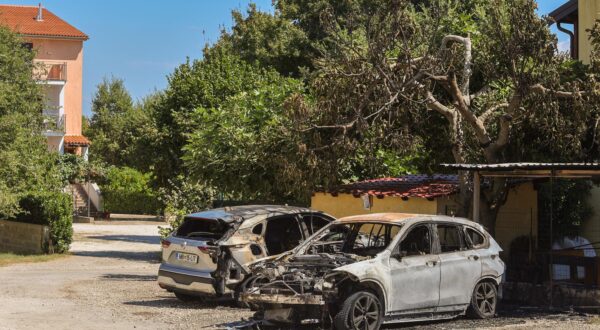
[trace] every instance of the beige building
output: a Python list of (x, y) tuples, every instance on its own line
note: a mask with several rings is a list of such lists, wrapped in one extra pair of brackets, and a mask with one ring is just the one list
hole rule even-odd
[(44, 129), (43, 133), (47, 138), (49, 149), (64, 153), (72, 153), (81, 155), (87, 158), (87, 150), (90, 142), (82, 135), (82, 88), (83, 66), (83, 43), (88, 39), (87, 35), (41, 6), (26, 6), (0, 5), (0, 25), (4, 25), (19, 34), (24, 40), (24, 46), (33, 49), (36, 53), (35, 61), (37, 66), (33, 73), (38, 82), (43, 85), (46, 95), (46, 105), (43, 111), (44, 119)]
[[(363, 181), (344, 185), (335, 191), (319, 191), (314, 193), (311, 202), (311, 208), (321, 210), (335, 217), (342, 217), (360, 214), (390, 212), (443, 215), (454, 215), (458, 210), (457, 195), (459, 188), (458, 175), (438, 175), (407, 175), (395, 178), (385, 178)], [(504, 250), (504, 254), (508, 255), (511, 243), (518, 237), (532, 237), (534, 242), (537, 241), (538, 225), (538, 195), (532, 182), (523, 182), (512, 186), (505, 204), (501, 208), (498, 215), (495, 231), (495, 238)]]
[(591, 29), (600, 17), (600, 0), (570, 0), (549, 14), (555, 21), (559, 30), (569, 36), (570, 48), (571, 55), (574, 59), (578, 59), (587, 64), (590, 62), (591, 47), (586, 30)]

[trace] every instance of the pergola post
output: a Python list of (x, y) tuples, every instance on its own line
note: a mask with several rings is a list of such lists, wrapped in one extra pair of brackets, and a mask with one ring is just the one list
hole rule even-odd
[(480, 180), (480, 175), (478, 171), (474, 171), (473, 174), (473, 221), (475, 222), (479, 222), (480, 218), (480, 191), (481, 187)]

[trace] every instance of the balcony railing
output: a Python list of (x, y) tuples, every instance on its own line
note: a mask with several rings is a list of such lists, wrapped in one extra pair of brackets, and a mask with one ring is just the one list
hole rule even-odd
[(43, 131), (46, 133), (64, 133), (65, 129), (65, 121), (66, 115), (60, 113), (56, 111), (43, 111)]
[(41, 81), (66, 81), (66, 74), (67, 66), (66, 62), (46, 61), (34, 61), (34, 66), (33, 73), (34, 79)]

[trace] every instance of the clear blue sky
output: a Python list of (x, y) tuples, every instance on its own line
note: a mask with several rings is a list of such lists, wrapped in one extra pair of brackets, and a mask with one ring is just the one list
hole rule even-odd
[[(115, 76), (124, 79), (127, 87), (134, 99), (139, 99), (156, 89), (163, 89), (166, 85), (166, 77), (179, 64), (183, 63), (187, 57), (200, 58), (203, 46), (207, 43), (215, 42), (218, 38), (221, 27), (231, 28), (232, 21), (230, 13), (234, 9), (245, 9), (249, 2), (255, 2), (260, 10), (273, 11), (270, 0), (151, 0), (43, 0), (42, 5), (90, 36), (84, 47), (84, 69), (83, 104), (84, 114), (89, 115), (92, 96), (98, 83), (105, 77)], [(568, 0), (538, 0), (540, 14), (545, 14)], [(4, 4), (37, 5), (38, 1), (12, 0), (3, 0)]]

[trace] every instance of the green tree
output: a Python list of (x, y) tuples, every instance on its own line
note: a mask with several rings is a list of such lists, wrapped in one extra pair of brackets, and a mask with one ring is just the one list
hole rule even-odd
[[(556, 53), (556, 38), (548, 28), (547, 21), (537, 15), (535, 0), (508, 1), (454, 0), (380, 2), (365, 0), (352, 2), (343, 16), (321, 15), (323, 57), (317, 60), (310, 84), (316, 102), (299, 102), (297, 119), (311, 137), (308, 151), (323, 160), (322, 168), (328, 169), (328, 175), (338, 180), (343, 158), (361, 154), (367, 145), (372, 150), (385, 149), (410, 150), (415, 147), (413, 141), (436, 148), (428, 150), (458, 163), (473, 162), (490, 163), (549, 159), (553, 154), (580, 160), (584, 153), (581, 142), (596, 108), (593, 91), (596, 85), (594, 75), (577, 74), (573, 66)], [(484, 224), (493, 232), (497, 213), (509, 189), (505, 179), (494, 179), (483, 193), (482, 218)], [(461, 178), (461, 199), (465, 216), (470, 204), (469, 177), (463, 174)], [(330, 14), (338, 12), (334, 5), (326, 1), (320, 1)], [(302, 3), (302, 1), (281, 1), (281, 3)]]
[(22, 46), (22, 40), (12, 32), (0, 26), (0, 182), (0, 218), (6, 217), (11, 218), (21, 211), (18, 205), (19, 198), (27, 191), (57, 191), (61, 189), (61, 182), (57, 164), (56, 155), (48, 152), (45, 139), (41, 134), (42, 125), (43, 94), (40, 85), (36, 83), (32, 76), (35, 66), (33, 61), (34, 53)]

